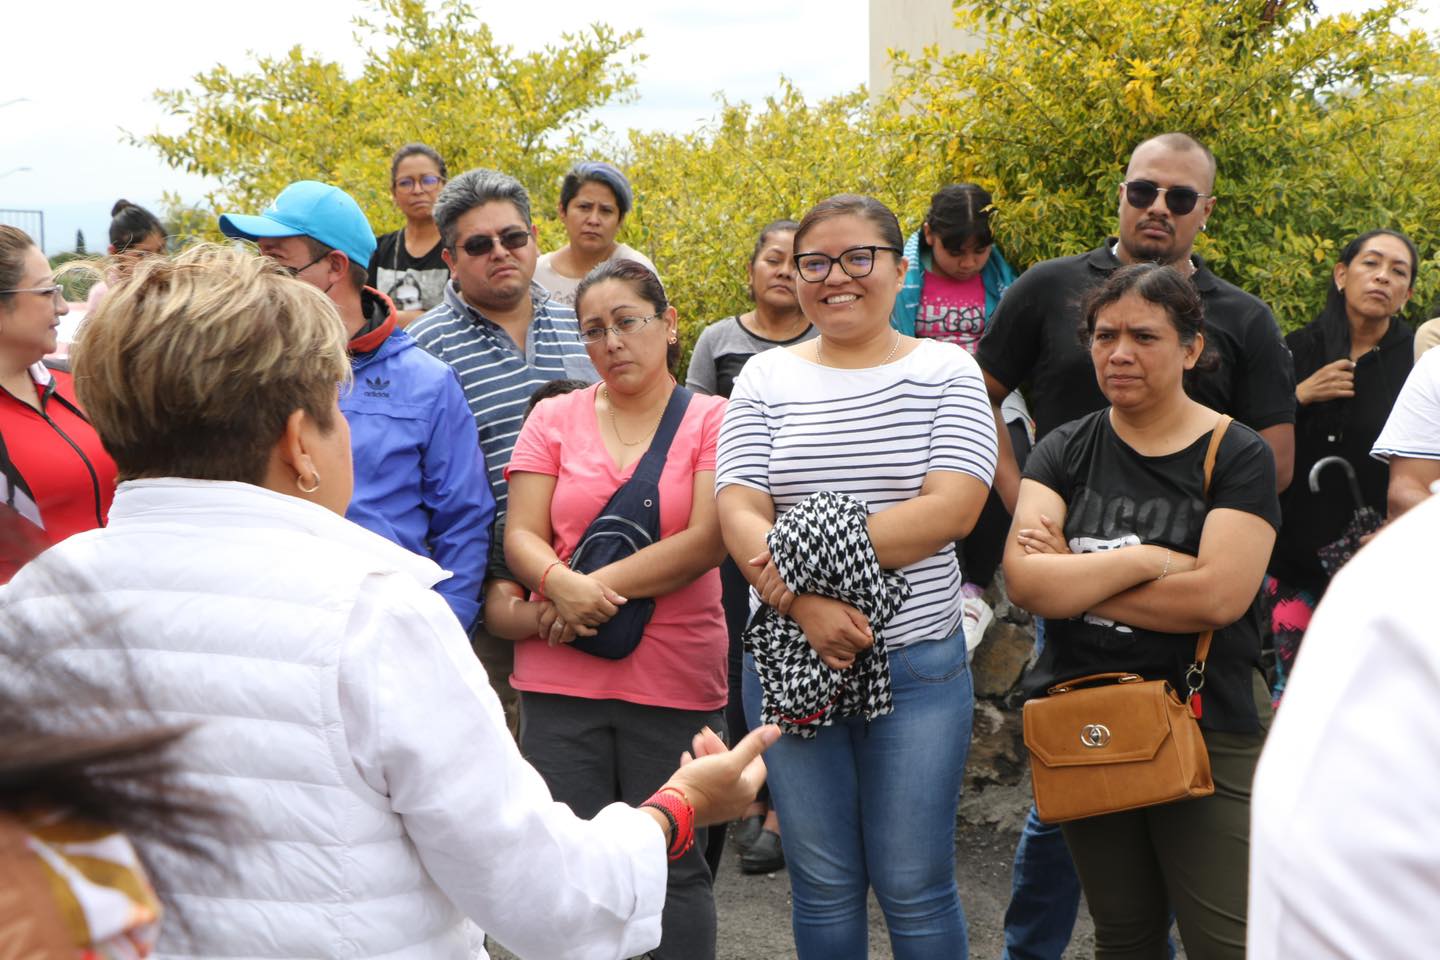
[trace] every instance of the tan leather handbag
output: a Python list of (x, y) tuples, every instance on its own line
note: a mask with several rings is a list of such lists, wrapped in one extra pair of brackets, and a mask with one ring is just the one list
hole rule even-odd
[[(1040, 819), (1054, 823), (1209, 795), (1215, 792), (1208, 754), (1197, 719), (1205, 664), (1213, 634), (1209, 630), (1199, 635), (1195, 657), (1186, 674), (1187, 696), (1184, 702), (1168, 681), (1147, 681), (1133, 673), (1099, 673), (1052, 686), (1045, 697), (1028, 701), (1023, 708), (1023, 735), (1030, 754), (1034, 798)], [(1222, 416), (1214, 429), (1204, 464), (1204, 492), (1207, 497), (1219, 444), (1232, 418)]]

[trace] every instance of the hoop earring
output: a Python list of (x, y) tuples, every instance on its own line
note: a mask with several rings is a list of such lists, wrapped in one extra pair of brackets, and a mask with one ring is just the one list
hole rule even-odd
[(673, 336), (668, 339), (668, 344), (674, 345), (674, 344), (678, 343), (678, 338)]
[(297, 474), (295, 480), (297, 488), (303, 493), (308, 495), (316, 493), (320, 488), (320, 475), (315, 470), (313, 486), (307, 488), (302, 484), (301, 477)]

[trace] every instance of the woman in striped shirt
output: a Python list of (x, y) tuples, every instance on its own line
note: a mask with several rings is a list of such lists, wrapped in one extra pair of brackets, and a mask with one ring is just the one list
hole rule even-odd
[[(794, 235), (800, 307), (821, 333), (817, 339), (752, 357), (736, 381), (718, 443), (717, 493), (725, 544), (755, 586), (754, 599), (795, 620), (820, 662), (846, 670), (883, 627), (895, 709), (870, 721), (842, 716), (810, 737), (787, 735), (770, 750), (770, 783), (785, 831), (784, 850), (791, 874), (796, 945), (800, 959), (865, 957), (868, 942), (866, 896), (872, 887), (886, 917), (894, 954), (898, 959), (965, 956), (965, 923), (954, 878), (953, 828), (971, 730), (973, 697), (961, 629), (961, 576), (952, 543), (970, 531), (987, 497), (997, 455), (994, 425), (979, 368), (961, 347), (932, 340), (918, 341), (890, 328), (889, 317), (906, 270), (898, 221), (884, 205), (871, 198), (840, 194), (810, 210)], [(767, 554), (767, 535), (780, 515), (821, 490), (845, 494), (866, 504), (868, 534), (881, 567), (903, 573), (911, 595), (887, 623), (870, 625), (856, 608), (833, 598), (789, 591)], [(743, 690), (752, 723), (759, 719), (762, 690), (748, 655)]]

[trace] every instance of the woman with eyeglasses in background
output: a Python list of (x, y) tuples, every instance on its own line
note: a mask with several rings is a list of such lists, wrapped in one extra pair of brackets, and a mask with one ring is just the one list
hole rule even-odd
[(575, 164), (562, 181), (558, 213), (567, 232), (568, 242), (558, 249), (542, 255), (537, 262), (534, 278), (557, 301), (568, 305), (574, 303), (578, 283), (594, 268), (604, 262), (626, 259), (640, 263), (658, 276), (655, 265), (640, 252), (618, 241), (616, 237), (633, 204), (633, 193), (629, 181), (617, 167), (602, 161), (587, 161)]
[(368, 285), (388, 295), (396, 307), (398, 325), (405, 327), (441, 301), (451, 273), (442, 258), (441, 234), (433, 216), (433, 206), (447, 178), (445, 161), (437, 151), (423, 143), (409, 143), (395, 152), (391, 165), (391, 189), (393, 202), (407, 220), (403, 228), (377, 237), (377, 247), (369, 265)]
[[(70, 374), (47, 368), (42, 359), (56, 348), (60, 318), (70, 311), (47, 259), (25, 232), (10, 226), (0, 226), (0, 493), (7, 508), (2, 517), (6, 523), (22, 518), (28, 542), (49, 545), (75, 533), (103, 526), (115, 491), (116, 467), (77, 402)], [(12, 551), (0, 557), (0, 580), (8, 581), (23, 560)]]
[[(936, 960), (967, 956), (967, 931), (955, 879), (954, 827), (972, 725), (973, 691), (966, 660), (956, 540), (969, 533), (987, 498), (997, 455), (994, 423), (978, 364), (957, 345), (907, 337), (889, 325), (906, 268), (898, 219), (873, 197), (839, 195), (819, 203), (804, 216), (793, 237), (799, 306), (820, 333), (814, 340), (761, 353), (749, 360), (736, 380), (722, 430), (716, 467), (717, 499), (727, 549), (755, 588), (752, 604), (773, 607), (784, 630), (797, 625), (808, 647), (794, 671), (773, 671), (763, 684), (752, 649), (744, 658), (743, 696), (748, 720), (780, 715), (787, 731), (772, 747), (767, 761), (791, 883), (796, 951), (800, 959), (850, 960), (867, 956), (867, 893), (872, 889), (884, 914), (896, 960)], [(818, 592), (792, 591), (769, 552), (769, 535), (799, 507), (802, 518), (821, 495), (843, 494), (864, 506), (867, 518), (853, 543), (869, 541), (874, 557), (846, 556), (850, 569), (875, 566), (902, 576), (909, 595), (886, 621), (872, 623), (857, 607)], [(783, 715), (783, 705), (830, 681), (847, 691), (869, 649), (882, 643), (893, 711), (877, 705), (796, 730)], [(853, 535), (841, 522), (812, 533), (812, 546)], [(848, 571), (821, 568), (819, 576), (839, 583)]]
[[(585, 819), (618, 800), (638, 804), (663, 784), (700, 727), (724, 731), (727, 638), (717, 567), (724, 554), (714, 496), (715, 450), (726, 401), (722, 397), (692, 396), (669, 446), (658, 483), (659, 540), (622, 559), (584, 574), (568, 567), (583, 534), (646, 455), (677, 386), (671, 372), (678, 358), (677, 313), (654, 274), (638, 262), (621, 259), (600, 265), (579, 284), (575, 303), (580, 335), (602, 382), (540, 402), (523, 424), (506, 472), (510, 492), (504, 550), (514, 576), (552, 604), (537, 635), (516, 644), (511, 682), (521, 695), (521, 751), (545, 779), (553, 796)], [(705, 960), (716, 955), (716, 913), (703, 839), (697, 832), (697, 844), (670, 861), (661, 945), (648, 955), (658, 960)], [(654, 598), (654, 610), (632, 651), (617, 659), (605, 659), (570, 646), (577, 634), (586, 636), (640, 598)]]

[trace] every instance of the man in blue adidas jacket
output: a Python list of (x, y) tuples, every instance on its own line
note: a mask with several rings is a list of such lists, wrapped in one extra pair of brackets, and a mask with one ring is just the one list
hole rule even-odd
[(474, 420), (454, 370), (425, 351), (396, 324), (395, 308), (387, 296), (366, 286), (367, 266), (377, 243), (366, 218), (352, 197), (335, 187), (311, 180), (290, 184), (260, 216), (225, 214), (218, 222), (224, 235), (257, 241), (262, 252), (323, 292), (334, 302), (347, 329), (354, 381), (339, 403), (350, 428), (355, 484), (347, 518), (418, 554), (429, 556), (452, 575), (435, 586), (467, 631), (478, 618), (495, 506)]

